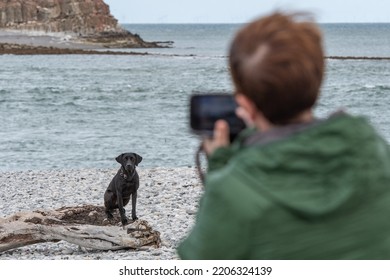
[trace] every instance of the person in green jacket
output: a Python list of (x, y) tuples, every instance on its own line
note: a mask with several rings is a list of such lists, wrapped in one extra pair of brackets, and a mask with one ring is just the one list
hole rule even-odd
[(239, 31), (232, 42), (229, 59), (230, 69), (235, 88), (235, 97), (239, 106), (237, 113), (250, 127), (242, 132), (233, 143), (229, 144), (229, 127), (225, 121), (219, 120), (215, 125), (213, 138), (203, 141), (203, 147), (208, 157), (208, 169), (205, 179), (205, 190), (199, 206), (195, 226), (178, 247), (178, 254), (183, 259), (346, 259), (390, 259), (390, 224), (388, 218), (390, 211), (390, 152), (388, 143), (380, 136), (365, 118), (341, 112), (333, 114), (327, 119), (318, 119), (313, 116), (313, 107), (318, 97), (324, 71), (324, 59), (321, 33), (316, 24), (305, 14), (288, 14), (277, 12), (252, 22)]

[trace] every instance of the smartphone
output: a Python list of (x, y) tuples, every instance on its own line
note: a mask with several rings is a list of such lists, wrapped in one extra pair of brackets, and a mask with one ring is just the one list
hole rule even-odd
[(212, 136), (213, 134), (214, 126), (216, 121), (222, 119), (228, 122), (230, 130), (230, 139), (232, 140), (245, 128), (245, 124), (241, 119), (237, 117), (235, 111), (237, 107), (234, 96), (230, 94), (217, 93), (213, 94), (201, 94), (197, 93), (192, 95), (190, 101), (190, 124), (192, 131), (196, 134), (204, 136)]

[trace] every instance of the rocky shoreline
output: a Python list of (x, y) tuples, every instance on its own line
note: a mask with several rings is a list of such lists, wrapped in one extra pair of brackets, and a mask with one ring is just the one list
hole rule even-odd
[(136, 44), (129, 47), (127, 39), (119, 40), (111, 39), (107, 37), (101, 37), (99, 40), (97, 37), (81, 38), (75, 38), (64, 33), (54, 34), (56, 33), (29, 33), (18, 31), (0, 30), (0, 55), (5, 54), (11, 54), (15, 55), (54, 54), (58, 55), (63, 54), (98, 54), (121, 55), (133, 55), (148, 54), (145, 52), (140, 50), (155, 48), (167, 48), (172, 46), (173, 42), (150, 42), (139, 45)]
[(68, 48), (62, 48), (50, 46), (51, 47), (40, 46), (36, 46), (17, 44), (4, 43), (0, 43), (0, 55), (10, 54), (11, 55), (58, 55), (69, 54), (92, 55), (147, 55), (150, 53), (144, 52), (139, 52), (127, 51), (129, 52), (121, 51), (99, 50), (82, 49)]
[[(161, 248), (147, 247), (135, 250), (104, 251), (84, 248), (62, 241), (54, 243), (42, 243), (19, 248), (0, 253), (0, 260), (15, 260), (24, 259), (31, 260), (98, 259), (113, 260), (117, 259), (154, 260), (165, 260), (178, 259), (176, 249), (181, 240), (185, 237), (194, 224), (199, 201), (203, 191), (196, 169), (183, 167), (184, 168), (154, 168), (146, 169), (138, 168), (140, 179), (140, 187), (138, 196), (137, 211), (139, 218), (147, 221), (153, 228), (161, 233)], [(117, 169), (83, 169), (81, 170), (59, 170), (4, 172), (0, 173), (0, 217), (4, 218), (23, 211), (57, 209), (67, 206), (73, 206), (90, 204), (95, 205), (102, 205), (104, 192)], [(131, 208), (128, 204), (126, 208), (128, 215)]]
[[(146, 42), (138, 34), (134, 34), (120, 26), (117, 19), (110, 12), (109, 6), (102, 0), (16, 0), (10, 0), (0, 4), (0, 54), (91, 54), (91, 52), (83, 52), (83, 50), (112, 49), (155, 48), (170, 47), (173, 42)], [(101, 54), (97, 52), (93, 54)]]
[[(39, 35), (29, 35), (24, 33), (20, 33), (0, 31), (0, 55), (10, 54), (13, 55), (60, 55), (65, 54), (108, 55), (146, 55), (150, 53), (141, 50), (139, 46), (135, 48), (114, 47), (102, 42), (83, 41), (79, 39), (73, 39), (65, 35), (61, 36), (45, 34)], [(154, 42), (149, 44), (149, 48), (165, 48), (170, 47), (174, 42)]]

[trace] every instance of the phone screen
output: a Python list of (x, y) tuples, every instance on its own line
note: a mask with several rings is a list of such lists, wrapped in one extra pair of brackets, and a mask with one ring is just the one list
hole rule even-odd
[(210, 136), (213, 134), (214, 126), (215, 122), (220, 119), (226, 120), (228, 122), (230, 129), (230, 134), (234, 136), (244, 129), (245, 125), (243, 121), (237, 117), (235, 111), (237, 107), (233, 94), (196, 94), (191, 97), (190, 106), (190, 118), (191, 128), (195, 133)]

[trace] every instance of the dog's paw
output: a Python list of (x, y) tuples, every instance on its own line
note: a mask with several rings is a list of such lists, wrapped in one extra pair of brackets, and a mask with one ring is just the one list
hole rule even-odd
[(125, 216), (124, 218), (121, 218), (121, 222), (123, 226), (128, 224), (128, 220)]
[(134, 221), (139, 219), (138, 218), (137, 216), (132, 216), (132, 220)]
[(106, 210), (105, 212), (107, 217), (107, 219), (113, 219), (114, 217), (110, 211)]

